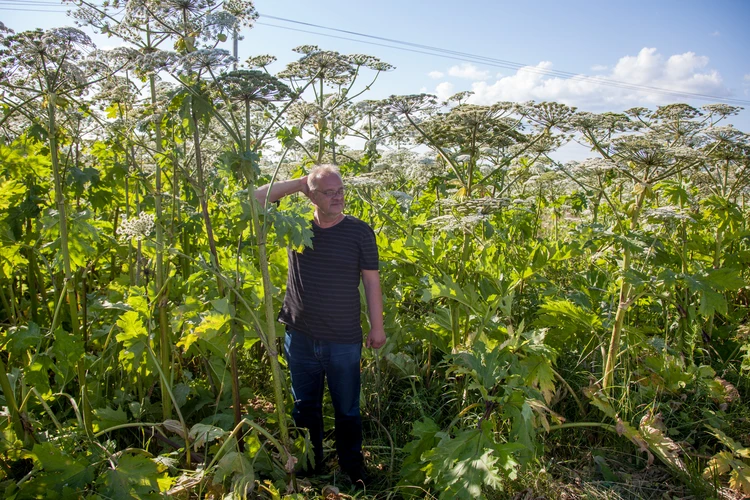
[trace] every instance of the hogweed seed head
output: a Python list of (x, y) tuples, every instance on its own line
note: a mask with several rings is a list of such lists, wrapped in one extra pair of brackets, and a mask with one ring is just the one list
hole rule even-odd
[(309, 78), (321, 78), (330, 85), (346, 85), (351, 81), (355, 74), (355, 68), (346, 57), (334, 51), (322, 51), (316, 46), (311, 45), (298, 47), (294, 51), (304, 54), (302, 58), (297, 61), (288, 64), (285, 70), (279, 73), (279, 77), (293, 79), (300, 78), (304, 79)]
[(710, 104), (702, 107), (702, 109), (710, 115), (717, 115), (723, 118), (729, 116), (736, 115), (745, 108), (723, 104)]
[(656, 118), (670, 120), (689, 120), (702, 115), (701, 111), (687, 104), (678, 103), (674, 104), (671, 104), (658, 107), (656, 111), (653, 113), (653, 117)]
[(408, 208), (412, 201), (413, 201), (413, 197), (407, 193), (401, 191), (395, 190), (388, 192), (397, 202), (402, 208)]
[(259, 68), (264, 68), (268, 66), (277, 60), (276, 56), (270, 55), (257, 55), (259, 56), (250, 57), (246, 59), (245, 63), (250, 69)]
[(204, 39), (209, 40), (215, 40), (221, 35), (232, 34), (240, 29), (241, 23), (237, 17), (229, 12), (225, 11), (219, 11), (207, 14), (204, 19), (203, 30), (201, 34)]
[(295, 93), (284, 83), (272, 76), (262, 71), (256, 70), (246, 70), (242, 69), (223, 74), (216, 79), (216, 84), (221, 87), (231, 100), (241, 102), (260, 102), (265, 104), (270, 101), (287, 99)]
[(201, 49), (185, 54), (173, 63), (174, 70), (180, 73), (200, 72), (209, 70), (217, 72), (234, 62), (234, 57), (227, 51), (223, 49)]
[(570, 162), (566, 167), (570, 173), (574, 175), (581, 174), (586, 175), (597, 174), (603, 174), (609, 171), (617, 168), (617, 165), (611, 160), (600, 158), (591, 158), (578, 162)]
[(738, 142), (747, 144), (750, 137), (750, 135), (735, 128), (731, 125), (709, 127), (706, 131), (706, 135), (715, 140), (726, 142)]

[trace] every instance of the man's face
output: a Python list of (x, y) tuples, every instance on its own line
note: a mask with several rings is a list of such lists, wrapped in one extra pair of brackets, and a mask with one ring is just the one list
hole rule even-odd
[(344, 189), (342, 180), (337, 174), (327, 174), (319, 178), (316, 186), (312, 192), (311, 198), (319, 213), (323, 215), (332, 216), (336, 216), (343, 212), (344, 204)]

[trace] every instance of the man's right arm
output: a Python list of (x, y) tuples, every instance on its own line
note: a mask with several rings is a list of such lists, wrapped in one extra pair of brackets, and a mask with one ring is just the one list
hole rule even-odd
[(306, 176), (300, 178), (283, 181), (276, 181), (273, 185), (267, 184), (260, 187), (255, 190), (254, 194), (259, 203), (264, 206), (266, 202), (273, 203), (286, 196), (294, 193), (301, 192), (309, 197), (309, 190)]

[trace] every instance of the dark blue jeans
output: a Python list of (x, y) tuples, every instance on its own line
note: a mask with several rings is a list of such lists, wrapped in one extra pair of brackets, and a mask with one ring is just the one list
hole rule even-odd
[(324, 382), (326, 378), (333, 405), (335, 418), (335, 440), (340, 465), (346, 470), (360, 467), (362, 463), (362, 427), (359, 404), (360, 394), (360, 374), (361, 344), (344, 344), (314, 339), (299, 332), (288, 329), (285, 338), (285, 352), (291, 376), (294, 404), (293, 415), (296, 427), (308, 428), (315, 453), (316, 467), (319, 471), (323, 461), (323, 437), (324, 431), (322, 406), (324, 390)]

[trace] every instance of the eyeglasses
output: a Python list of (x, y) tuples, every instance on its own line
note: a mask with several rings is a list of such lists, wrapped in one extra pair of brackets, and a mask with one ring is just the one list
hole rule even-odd
[(331, 189), (323, 191), (316, 191), (322, 194), (327, 198), (331, 199), (337, 196), (344, 196), (345, 194), (345, 189), (343, 186), (341, 189), (335, 190)]

